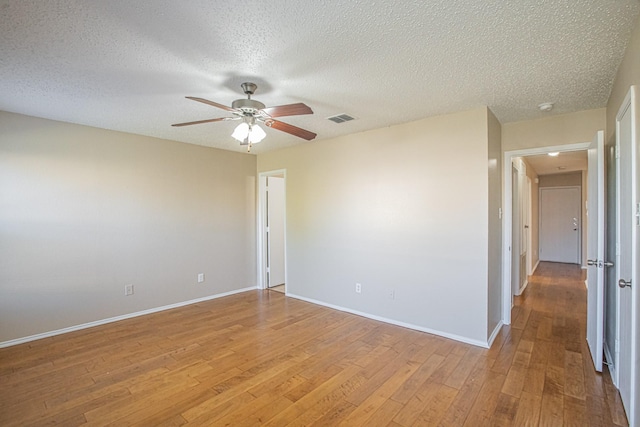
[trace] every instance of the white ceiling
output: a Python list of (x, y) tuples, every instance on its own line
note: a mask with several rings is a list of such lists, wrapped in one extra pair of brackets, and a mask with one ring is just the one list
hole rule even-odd
[[(206, 98), (227, 105), (242, 95), (239, 83), (252, 80), (259, 86), (254, 98), (270, 106), (304, 101), (316, 114), (283, 118), (285, 122), (317, 132), (319, 140), (487, 105), (503, 123), (542, 117), (536, 106), (543, 102), (556, 102), (552, 115), (605, 106), (618, 67), (640, 8), (639, 0), (409, 0), (401, 2), (383, 1), (272, 1), (80, 0), (0, 0), (0, 110), (238, 151), (244, 151), (230, 136), (235, 122), (220, 122), (172, 129), (172, 123), (226, 116), (224, 111), (183, 98), (187, 95)], [(251, 151), (256, 153), (306, 142), (270, 128), (266, 140)], [(345, 112), (358, 119), (341, 125), (326, 121), (326, 117)]]
[(583, 150), (581, 151), (561, 152), (558, 156), (554, 157), (544, 154), (542, 155), (528, 156), (524, 158), (530, 167), (539, 175), (544, 175), (566, 173), (578, 171), (587, 170), (588, 161), (587, 156), (587, 151)]

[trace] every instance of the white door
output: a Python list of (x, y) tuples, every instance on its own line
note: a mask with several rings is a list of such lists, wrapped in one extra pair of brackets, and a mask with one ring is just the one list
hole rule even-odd
[(520, 190), (518, 172), (515, 166), (512, 170), (512, 242), (511, 279), (512, 295), (518, 295), (520, 287), (520, 259), (521, 235), (520, 231), (521, 223), (521, 216), (520, 209), (521, 205), (520, 200)]
[(630, 427), (640, 427), (640, 312), (640, 291), (638, 287), (640, 280), (640, 263), (638, 259), (640, 255), (640, 108), (638, 96), (638, 89), (635, 85), (630, 88), (630, 95), (633, 113), (632, 132), (632, 152), (635, 159), (632, 171), (635, 183), (635, 190), (633, 204), (635, 206), (633, 231), (632, 235), (633, 253), (632, 262), (633, 266), (631, 280), (634, 284), (631, 294), (632, 299), (631, 328), (632, 341), (631, 368), (631, 382), (630, 409), (627, 416), (630, 421)]
[(271, 176), (267, 178), (267, 279), (268, 287), (274, 287), (285, 283), (285, 263), (284, 259), (285, 245), (285, 216), (284, 177), (279, 177)]
[(635, 97), (632, 89), (621, 107), (616, 119), (616, 144), (617, 180), (616, 190), (617, 196), (617, 228), (616, 233), (619, 246), (616, 251), (617, 276), (618, 282), (619, 337), (618, 370), (618, 384), (621, 397), (631, 425), (636, 425), (640, 422), (632, 419), (636, 409), (633, 404), (635, 369), (633, 361), (634, 353), (633, 345), (634, 327), (638, 323), (633, 319), (634, 305), (634, 290), (637, 295), (637, 289), (632, 289), (638, 276), (634, 276), (634, 261), (639, 253), (635, 251), (634, 239), (637, 245), (637, 226), (640, 219), (637, 215), (640, 210), (640, 206), (635, 205), (638, 201), (634, 194), (633, 187), (635, 178), (634, 163), (634, 129), (635, 125), (634, 106)]
[(580, 263), (580, 249), (581, 191), (579, 187), (551, 187), (540, 189), (540, 202), (539, 256), (541, 261), (568, 263)]
[(588, 171), (587, 214), (588, 218), (587, 257), (587, 340), (595, 368), (598, 372), (602, 372), (603, 354), (604, 304), (604, 219), (604, 136), (602, 131), (598, 131), (594, 140), (588, 150)]
[(527, 276), (528, 276), (533, 274), (532, 237), (532, 205), (531, 201), (532, 195), (532, 184), (531, 179), (527, 176), (526, 193), (527, 197), (526, 202), (527, 207), (526, 216), (526, 221), (525, 230), (527, 242), (526, 255), (526, 272)]

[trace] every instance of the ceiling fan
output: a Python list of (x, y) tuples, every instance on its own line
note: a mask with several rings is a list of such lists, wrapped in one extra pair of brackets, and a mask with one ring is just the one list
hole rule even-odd
[(261, 141), (267, 135), (257, 124), (262, 123), (267, 126), (307, 140), (313, 140), (317, 135), (309, 131), (274, 119), (277, 117), (292, 116), (296, 115), (313, 114), (312, 109), (303, 103), (298, 103), (272, 107), (267, 107), (262, 103), (251, 98), (257, 88), (256, 84), (249, 82), (244, 82), (241, 86), (248, 99), (236, 99), (230, 107), (202, 98), (187, 96), (186, 98), (222, 109), (230, 112), (234, 116), (209, 119), (175, 124), (171, 126), (177, 127), (222, 121), (242, 120), (231, 135), (243, 145), (247, 145), (249, 152), (252, 145)]

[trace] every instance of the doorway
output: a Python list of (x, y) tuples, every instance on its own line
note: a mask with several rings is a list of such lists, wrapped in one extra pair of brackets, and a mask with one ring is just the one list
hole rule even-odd
[[(514, 180), (513, 167), (514, 161), (521, 157), (544, 155), (553, 152), (561, 152), (584, 151), (589, 148), (590, 142), (580, 143), (510, 151), (504, 152), (503, 168), (503, 176), (510, 179), (504, 179), (503, 206), (503, 263), (502, 290), (503, 294), (502, 303), (502, 318), (503, 324), (511, 324), (511, 310), (513, 302), (513, 291), (512, 278), (514, 273), (512, 263), (514, 258), (512, 248), (518, 251), (522, 248), (522, 240), (514, 242), (513, 221), (518, 221), (522, 226), (526, 225), (521, 213), (517, 213), (518, 218), (514, 220)], [(528, 244), (536, 238), (529, 233), (524, 251), (528, 250)], [(531, 206), (523, 206), (526, 218), (526, 212)], [(528, 263), (524, 261), (523, 266), (526, 273)], [(526, 182), (522, 189), (526, 191), (527, 187)], [(535, 266), (538, 262), (530, 262)]]
[(276, 171), (266, 172), (259, 174), (258, 256), (259, 288), (280, 290), (286, 293), (286, 171), (281, 169)]

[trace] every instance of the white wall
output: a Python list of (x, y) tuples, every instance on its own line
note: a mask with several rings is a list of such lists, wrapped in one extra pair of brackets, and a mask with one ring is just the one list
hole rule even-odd
[[(312, 143), (258, 155), (258, 172), (282, 169), (287, 170), (287, 292), (309, 299), (409, 324), (477, 343), (487, 343), (489, 180), (488, 174), (487, 109), (484, 108)], [(355, 293), (355, 282), (362, 283), (362, 294)], [(395, 300), (388, 297), (390, 288), (395, 289)]]
[[(256, 160), (254, 156), (140, 136), (0, 112), (0, 342), (6, 341), (256, 285), (255, 238), (255, 180)], [(135, 294), (125, 298), (123, 287), (134, 283)], [(205, 283), (197, 283), (197, 273), (205, 273)]]

